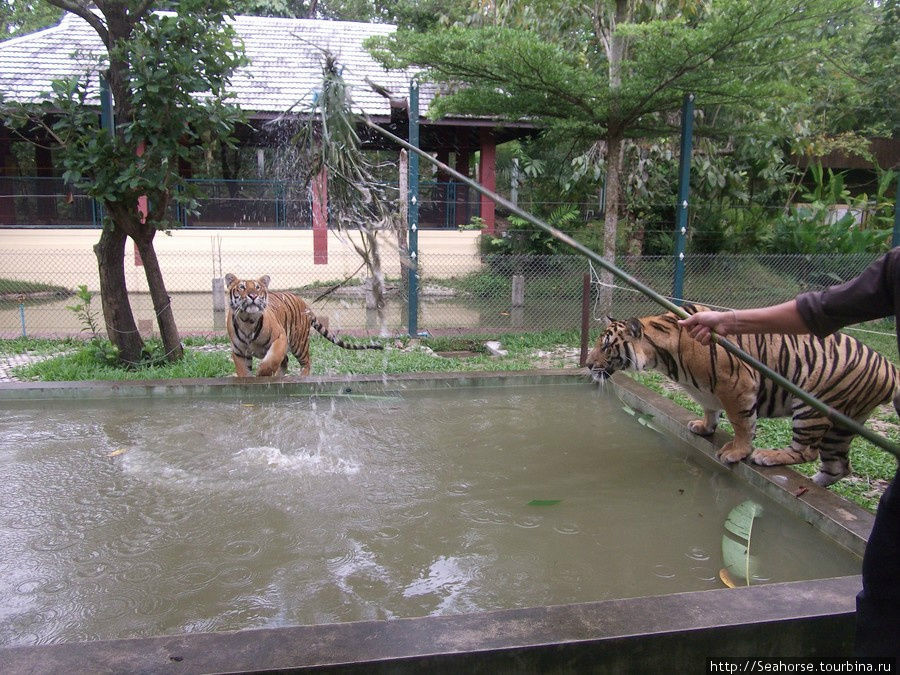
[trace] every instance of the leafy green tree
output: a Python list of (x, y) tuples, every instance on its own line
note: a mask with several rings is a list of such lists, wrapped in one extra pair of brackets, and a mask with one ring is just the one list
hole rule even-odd
[(673, 135), (679, 122), (677, 112), (686, 93), (695, 93), (697, 104), (713, 110), (717, 106), (740, 110), (758, 109), (806, 97), (806, 64), (833, 49), (840, 27), (861, 3), (853, 0), (724, 0), (717, 3), (611, 0), (582, 3), (564, 0), (533, 3), (512, 1), (490, 4), (494, 13), (483, 27), (456, 27), (425, 32), (403, 31), (371, 42), (373, 53), (387, 67), (419, 66), (443, 91), (434, 101), (431, 114), (466, 113), (535, 120), (554, 133), (586, 148), (581, 160), (583, 173), (597, 172), (606, 185), (603, 255), (614, 258), (620, 209), (621, 170), (626, 139)]
[[(48, 0), (52, 5), (80, 16), (96, 30), (107, 50), (103, 73), (112, 95), (114, 127), (101, 129), (96, 108), (86, 106), (88, 92), (98, 84), (85, 78), (54, 82), (52, 96), (36, 110), (6, 106), (6, 118), (9, 125), (47, 124), (47, 112), (59, 114), (48, 130), (60, 146), (65, 178), (99, 201), (105, 214), (101, 238), (94, 248), (98, 261), (102, 308), (108, 335), (126, 364), (140, 361), (144, 345), (137, 330), (126, 287), (125, 248), (127, 238), (133, 239), (142, 260), (167, 360), (179, 360), (183, 351), (153, 241), (157, 231), (173, 227), (170, 207), (177, 202), (190, 210), (197, 205), (178, 170), (178, 158), (188, 158), (192, 144), (209, 146), (219, 139), (229, 143), (234, 124), (241, 118), (238, 108), (229, 103), (227, 89), (232, 72), (244, 62), (232, 28), (225, 20), (230, 4), (225, 0), (180, 0), (177, 14), (154, 12), (153, 0)], [(139, 199), (146, 199), (146, 218), (138, 210)]]
[(32, 32), (53, 25), (59, 21), (61, 14), (60, 9), (49, 5), (41, 0), (0, 0), (0, 40), (18, 35)]
[(856, 63), (861, 67), (861, 82), (864, 93), (863, 98), (858, 107), (858, 126), (871, 128), (875, 134), (897, 137), (900, 133), (900, 79), (897, 75), (900, 70), (900, 0), (885, 0), (876, 3), (873, 9), (876, 23), (867, 35)]
[(294, 18), (313, 18), (368, 22), (392, 23), (418, 30), (424, 30), (433, 26), (464, 22), (471, 17), (469, 0), (234, 0), (234, 11), (238, 14)]
[(308, 114), (293, 139), (298, 152), (298, 172), (309, 183), (324, 175), (327, 181), (329, 219), (336, 230), (351, 235), (346, 238), (360, 257), (366, 270), (373, 304), (378, 316), (380, 335), (388, 335), (385, 315), (386, 289), (381, 260), (382, 242), (377, 235), (398, 231), (399, 223), (396, 201), (379, 175), (380, 167), (372, 154), (364, 152), (358, 132), (358, 116), (352, 111), (353, 104), (334, 55), (325, 54), (321, 86), (308, 108)]

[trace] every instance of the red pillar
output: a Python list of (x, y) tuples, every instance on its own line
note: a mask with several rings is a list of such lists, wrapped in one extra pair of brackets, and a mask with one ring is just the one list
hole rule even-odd
[[(467, 223), (467, 203), (468, 187), (463, 184), (457, 184), (456, 191), (455, 225), (463, 225)], [(469, 176), (469, 152), (466, 150), (461, 150), (457, 149), (455, 153), (455, 170), (461, 174), (467, 177)]]
[[(480, 184), (492, 192), (496, 190), (495, 160), (496, 154), (496, 142), (490, 131), (482, 130), (480, 134), (481, 149), (479, 166)], [(493, 235), (495, 231), (495, 203), (488, 197), (481, 195), (481, 217), (484, 222), (484, 232)]]
[(327, 173), (324, 167), (312, 181), (312, 205), (314, 260), (314, 264), (328, 264), (328, 258), (328, 215), (327, 192)]
[[(137, 207), (141, 218), (141, 222), (145, 223), (149, 212), (148, 201), (146, 194), (138, 197)], [(134, 242), (134, 266), (143, 266), (143, 264), (136, 242)], [(144, 154), (145, 148), (145, 144), (142, 140), (137, 147), (136, 153), (139, 158)]]

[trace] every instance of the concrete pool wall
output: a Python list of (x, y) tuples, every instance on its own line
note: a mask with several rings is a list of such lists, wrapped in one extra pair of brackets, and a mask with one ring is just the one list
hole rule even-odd
[[(605, 601), (446, 616), (248, 630), (228, 633), (197, 633), (147, 638), (0, 648), (0, 673), (86, 672), (240, 672), (314, 669), (337, 672), (500, 671), (504, 672), (609, 670), (652, 671), (705, 668), (707, 657), (775, 656), (842, 657), (851, 656), (856, 592), (861, 588), (858, 576)], [(450, 387), (491, 387), (550, 383), (580, 377), (578, 372), (553, 370), (522, 373), (463, 373), (321, 378), (245, 379), (64, 383), (16, 383), (0, 386), (0, 401), (29, 400), (51, 401), (70, 398), (225, 397), (360, 393)], [(786, 468), (758, 467), (740, 463), (729, 470), (849, 550), (861, 556), (874, 516)], [(693, 414), (622, 375), (610, 380), (614, 393), (630, 407), (653, 416), (654, 425), (690, 444), (711, 462), (715, 462), (715, 450), (727, 437), (721, 433), (710, 442), (690, 433), (685, 426)]]

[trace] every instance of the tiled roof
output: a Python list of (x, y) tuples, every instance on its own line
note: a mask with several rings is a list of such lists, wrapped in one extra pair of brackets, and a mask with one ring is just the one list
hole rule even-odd
[[(309, 105), (311, 93), (321, 85), (323, 50), (328, 50), (343, 68), (343, 76), (356, 106), (369, 115), (390, 115), (389, 101), (377, 93), (365, 82), (366, 78), (385, 88), (395, 97), (407, 99), (409, 90), (409, 72), (387, 71), (374, 61), (362, 44), (369, 36), (389, 34), (395, 30), (393, 25), (321, 20), (271, 18), (236, 16), (233, 25), (251, 63), (234, 74), (231, 88), (239, 105), (248, 113), (278, 114), (296, 105), (303, 109)], [(99, 105), (97, 72), (107, 53), (97, 33), (82, 18), (66, 13), (58, 25), (41, 31), (0, 42), (0, 90), (6, 98), (23, 101), (42, 100), (54, 79), (91, 73), (88, 104)], [(424, 86), (420, 95), (420, 110), (426, 111), (430, 98)]]

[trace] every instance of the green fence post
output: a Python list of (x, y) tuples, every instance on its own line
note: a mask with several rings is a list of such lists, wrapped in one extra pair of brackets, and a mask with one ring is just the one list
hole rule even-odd
[(676, 207), (675, 258), (675, 273), (673, 287), (673, 296), (675, 303), (680, 306), (684, 297), (684, 262), (686, 243), (691, 154), (692, 148), (693, 108), (694, 94), (685, 94), (682, 111), (681, 141), (680, 148), (678, 200)]
[(111, 94), (107, 80), (102, 74), (99, 78), (100, 91), (101, 113), (101, 128), (106, 129), (111, 138), (115, 133)]
[[(419, 213), (418, 208), (419, 196), (419, 156), (414, 152), (409, 154), (408, 172), (408, 248), (410, 263), (408, 290), (408, 332), (411, 337), (416, 337), (418, 333), (417, 319), (418, 299), (418, 245), (417, 241)], [(418, 83), (414, 78), (410, 83), (409, 110), (409, 144), (419, 149), (419, 124)]]

